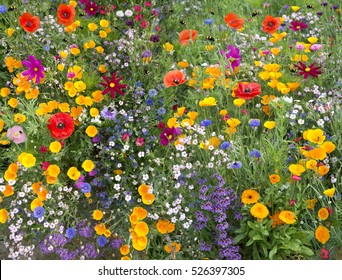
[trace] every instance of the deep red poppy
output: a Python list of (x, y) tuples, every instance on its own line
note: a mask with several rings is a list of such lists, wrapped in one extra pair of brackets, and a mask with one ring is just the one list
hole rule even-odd
[(40, 20), (38, 16), (33, 16), (28, 12), (26, 12), (19, 17), (20, 24), (23, 29), (27, 32), (32, 33), (36, 31), (40, 26)]
[(74, 131), (74, 123), (72, 118), (69, 114), (61, 112), (62, 113), (57, 113), (50, 117), (49, 121), (47, 126), (50, 131), (52, 137), (58, 140), (63, 140), (69, 137)]
[(260, 84), (252, 82), (248, 83), (244, 82), (240, 82), (237, 89), (234, 90), (234, 93), (236, 98), (240, 98), (246, 100), (252, 99), (253, 98), (261, 93), (261, 89)]
[(64, 25), (64, 26), (68, 26), (72, 24), (75, 18), (76, 12), (74, 7), (70, 5), (62, 4), (60, 4), (58, 8), (57, 13), (58, 23)]

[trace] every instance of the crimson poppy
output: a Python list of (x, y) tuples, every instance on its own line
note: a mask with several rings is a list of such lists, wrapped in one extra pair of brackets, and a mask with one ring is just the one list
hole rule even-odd
[(20, 24), (23, 29), (27, 32), (32, 33), (36, 31), (40, 26), (40, 20), (38, 16), (33, 16), (28, 12), (26, 12), (19, 17)]
[(180, 32), (179, 37), (179, 43), (183, 45), (189, 45), (189, 40), (195, 41), (196, 38), (198, 34), (198, 31), (194, 30), (184, 30)]
[(185, 76), (183, 72), (179, 70), (171, 70), (173, 71), (169, 71), (164, 77), (164, 84), (166, 87), (170, 87), (175, 86), (182, 84), (186, 82), (186, 80)]
[(72, 24), (75, 18), (75, 16), (76, 12), (74, 7), (70, 5), (62, 4), (60, 4), (58, 8), (57, 13), (58, 23), (64, 25), (64, 26), (68, 26)]
[(69, 114), (61, 112), (62, 113), (57, 113), (50, 117), (49, 121), (47, 126), (50, 131), (52, 137), (58, 140), (63, 140), (69, 137), (74, 131), (74, 125), (73, 120)]
[(272, 34), (276, 32), (280, 26), (281, 22), (279, 17), (274, 18), (274, 17), (267, 15), (264, 19), (262, 23), (262, 31), (267, 33)]
[(253, 98), (261, 93), (261, 89), (260, 84), (252, 82), (248, 83), (244, 82), (240, 82), (237, 89), (234, 90), (234, 97), (239, 98), (246, 100), (252, 99)]
[(224, 19), (228, 26), (234, 29), (239, 29), (243, 27), (244, 23), (244, 19), (242, 18), (238, 18), (238, 16), (234, 13), (228, 13), (224, 18)]

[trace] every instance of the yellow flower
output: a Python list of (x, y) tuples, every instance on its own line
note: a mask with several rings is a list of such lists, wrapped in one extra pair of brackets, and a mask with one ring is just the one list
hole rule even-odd
[(8, 104), (10, 107), (15, 108), (19, 105), (19, 101), (15, 98), (11, 98), (10, 100), (9, 98)]
[(238, 107), (242, 106), (246, 101), (246, 100), (239, 98), (235, 99), (234, 98), (233, 104)]
[(77, 2), (75, 1), (69, 1), (69, 5), (74, 6), (72, 7), (76, 7), (77, 6)]
[(132, 245), (135, 250), (140, 251), (144, 250), (147, 246), (147, 244), (148, 240), (146, 236), (138, 236), (132, 239)]
[(107, 36), (107, 32), (103, 30), (99, 31), (99, 36), (102, 38), (106, 38)]
[(126, 255), (130, 253), (130, 249), (128, 245), (122, 245), (120, 248), (120, 252), (122, 255)]
[(76, 167), (70, 167), (68, 171), (67, 172), (68, 177), (71, 179), (76, 181), (79, 178), (81, 174)]
[(279, 213), (279, 219), (283, 221), (286, 224), (293, 224), (296, 222), (296, 218), (295, 214), (292, 211), (284, 210)]
[(121, 256), (121, 260), (131, 260), (131, 258), (127, 256), (123, 256), (122, 258)]
[(149, 233), (149, 229), (147, 224), (145, 222), (141, 221), (139, 221), (134, 227), (134, 232), (139, 236), (145, 236)]
[(328, 189), (323, 192), (326, 196), (331, 197), (333, 197), (335, 193), (335, 188), (332, 188)]
[(133, 210), (133, 214), (136, 214), (139, 220), (142, 220), (147, 217), (148, 212), (146, 211), (147, 210), (141, 207), (134, 207)]
[(336, 145), (330, 141), (326, 141), (322, 143), (320, 147), (327, 153), (330, 153), (334, 151), (336, 147)]
[(23, 152), (18, 156), (18, 160), (24, 167), (29, 168), (34, 166), (36, 162), (36, 158), (30, 153), (27, 153)]
[(261, 203), (257, 203), (253, 205), (250, 210), (251, 215), (256, 218), (261, 219), (265, 218), (269, 215), (269, 211), (265, 205)]
[(330, 238), (330, 233), (328, 229), (324, 226), (320, 225), (316, 230), (315, 232), (315, 236), (317, 240), (323, 244), (325, 244)]
[(69, 104), (65, 102), (64, 103), (60, 103), (58, 106), (59, 110), (62, 112), (69, 112), (70, 110)]
[(327, 155), (325, 151), (321, 148), (315, 148), (311, 150), (310, 150), (308, 154), (308, 156), (316, 160), (323, 160), (325, 159)]
[(38, 198), (35, 199), (31, 202), (30, 207), (31, 211), (34, 211), (35, 208), (39, 206), (41, 207), (43, 206), (43, 202)]
[(155, 198), (154, 194), (148, 193), (142, 196), (142, 202), (146, 205), (150, 205), (154, 202)]
[(60, 51), (59, 54), (61, 58), (65, 59), (68, 55), (69, 54), (65, 51)]
[(5, 197), (8, 197), (14, 194), (14, 190), (13, 186), (9, 185), (6, 185), (4, 192), (3, 190), (2, 192)]
[(103, 217), (103, 212), (99, 210), (94, 210), (93, 213), (93, 219), (98, 220), (98, 221), (102, 219)]
[(82, 164), (82, 168), (87, 172), (89, 172), (93, 170), (95, 166), (96, 165), (92, 162), (94, 161), (89, 160), (85, 160)]
[(0, 209), (0, 223), (4, 224), (7, 220), (9, 216), (8, 211), (5, 209)]
[(61, 150), (62, 146), (60, 142), (59, 141), (55, 141), (51, 143), (50, 142), (49, 149), (52, 153), (57, 153)]
[(88, 136), (93, 138), (94, 137), (97, 135), (98, 131), (96, 127), (92, 125), (91, 125), (87, 127), (86, 131), (85, 131)]
[(6, 97), (10, 94), (10, 89), (6, 87), (2, 87), (4, 88), (1, 88), (0, 92), (0, 96), (5, 98)]
[(315, 44), (318, 40), (318, 38), (314, 37), (310, 37), (307, 39), (310, 44)]
[(100, 26), (104, 28), (107, 28), (109, 26), (109, 22), (106, 20), (102, 19), (101, 21), (100, 19)]
[(15, 30), (12, 28), (8, 28), (6, 31), (8, 36), (11, 37), (13, 34)]
[(142, 196), (148, 193), (149, 193), (150, 189), (150, 186), (149, 186), (145, 184), (141, 184), (138, 188), (138, 193)]
[(164, 246), (164, 250), (169, 253), (172, 253), (179, 252), (181, 248), (181, 244), (175, 242), (171, 242), (171, 243)]
[(76, 92), (81, 92), (86, 90), (86, 84), (82, 81), (78, 81), (73, 84), (74, 88), (78, 91)]
[(104, 51), (103, 47), (102, 46), (98, 46), (97, 48), (96, 46), (96, 51), (99, 53), (103, 53)]
[(103, 64), (101, 64), (98, 69), (101, 73), (105, 73), (107, 71), (105, 65)]
[(1, 118), (0, 120), (0, 133), (2, 131), (5, 123), (4, 122)]
[(71, 54), (75, 56), (79, 54), (80, 53), (80, 49), (78, 48), (71, 48), (70, 51)]
[(288, 169), (289, 169), (290, 172), (295, 175), (300, 176), (304, 171), (305, 173), (305, 169), (302, 165), (298, 164), (291, 164)]
[(321, 208), (318, 212), (318, 216), (320, 220), (326, 220), (329, 216), (329, 211), (325, 208)]
[(272, 184), (274, 184), (280, 181), (280, 176), (277, 174), (271, 174), (270, 176), (269, 174), (269, 179)]
[(298, 82), (289, 83), (291, 82), (287, 83), (286, 82), (287, 87), (291, 90), (290, 91), (294, 92), (300, 85), (300, 83)]
[(295, 12), (297, 12), (300, 8), (301, 7), (295, 6), (291, 6), (291, 9)]
[(306, 164), (306, 168), (308, 169), (315, 170), (317, 165), (317, 161), (313, 159), (311, 159), (307, 161)]
[(91, 108), (90, 111), (90, 115), (93, 117), (95, 117), (99, 115), (99, 110), (96, 108)]
[(93, 23), (89, 23), (88, 26), (89, 30), (93, 32), (94, 31), (98, 28), (97, 24), (96, 24), (92, 22)]
[(180, 63), (179, 61), (177, 65), (181, 68), (185, 68), (189, 66), (189, 63), (186, 61), (180, 61)]
[(97, 224), (94, 229), (95, 229), (96, 233), (99, 235), (103, 235), (105, 233), (106, 229), (106, 227), (104, 223), (99, 223), (101, 224)]
[(271, 130), (275, 127), (276, 123), (277, 122), (271, 121), (267, 121), (264, 123), (264, 127)]
[(275, 56), (279, 54), (280, 50), (279, 48), (271, 48), (271, 51), (274, 56), (275, 54)]
[(165, 51), (170, 53), (171, 52), (174, 50), (174, 46), (168, 42), (167, 41), (164, 45), (163, 43), (163, 49), (164, 47)]
[(314, 208), (316, 203), (317, 203), (317, 199), (309, 199), (311, 200), (306, 200), (307, 208), (311, 210), (312, 209)]
[(257, 202), (260, 196), (260, 194), (255, 190), (250, 189), (242, 192), (241, 198), (241, 202), (244, 204), (253, 204)]
[(320, 129), (313, 129), (315, 130), (310, 129), (308, 131), (307, 129), (306, 139), (310, 141), (312, 143), (318, 144), (322, 144), (324, 141), (326, 137), (324, 134), (324, 131)]
[(44, 173), (44, 175), (47, 175), (52, 177), (56, 177), (60, 174), (60, 170), (59, 166), (55, 165), (57, 164), (52, 164), (50, 165), (49, 165), (47, 169)]
[(165, 220), (159, 219), (156, 225), (157, 231), (161, 233), (161, 234), (165, 234), (173, 232), (175, 228), (175, 224), (174, 224), (168, 220)]
[(216, 99), (213, 97), (208, 97), (206, 98), (205, 98), (199, 102), (199, 105), (202, 107), (215, 106), (217, 103)]
[(329, 172), (330, 168), (324, 165), (320, 165), (317, 169), (318, 170), (316, 170), (319, 175), (322, 176), (323, 176)]

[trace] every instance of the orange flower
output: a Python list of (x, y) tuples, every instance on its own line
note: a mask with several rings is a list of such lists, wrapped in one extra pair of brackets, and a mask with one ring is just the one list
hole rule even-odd
[(35, 16), (33, 16), (28, 12), (26, 12), (19, 17), (20, 24), (23, 29), (27, 32), (32, 33), (36, 31), (40, 26), (40, 21), (39, 17)]
[(280, 26), (281, 22), (279, 17), (275, 18), (269, 15), (265, 17), (262, 23), (262, 31), (267, 33), (271, 34), (275, 33)]
[(75, 18), (75, 16), (76, 12), (74, 7), (70, 5), (62, 4), (60, 4), (58, 8), (57, 13), (58, 23), (63, 25), (68, 26), (72, 24)]
[(244, 19), (242, 18), (238, 18), (238, 16), (234, 13), (228, 13), (224, 18), (224, 19), (228, 26), (234, 29), (239, 29), (243, 27), (244, 23)]
[(189, 45), (189, 40), (195, 41), (196, 37), (197, 37), (198, 31), (194, 30), (184, 30), (180, 32), (179, 37), (179, 43), (183, 45)]
[(185, 76), (183, 72), (179, 70), (171, 70), (173, 71), (169, 71), (164, 77), (164, 85), (167, 87), (177, 86), (186, 82), (186, 80)]
[(269, 176), (269, 180), (270, 180), (272, 184), (274, 184), (280, 181), (280, 176), (276, 174), (272, 174), (270, 175)]

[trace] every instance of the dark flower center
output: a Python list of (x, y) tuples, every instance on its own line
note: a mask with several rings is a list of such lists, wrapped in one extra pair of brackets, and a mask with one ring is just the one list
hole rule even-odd
[(173, 82), (178, 85), (180, 82), (178, 79), (174, 79)]
[(65, 19), (69, 18), (69, 13), (66, 11), (62, 13), (62, 17)]
[(244, 93), (248, 93), (252, 91), (251, 90), (250, 88), (246, 88), (245, 90), (244, 88)]
[(274, 25), (274, 23), (273, 22), (269, 22), (268, 25), (269, 27), (273, 27)]
[(27, 23), (26, 21), (26, 27), (31, 27), (32, 26), (32, 22), (28, 21)]
[(59, 122), (57, 125), (57, 128), (62, 129), (66, 126), (65, 125), (63, 122)]
[(251, 194), (250, 196), (249, 194), (248, 199), (252, 199), (253, 198)]

